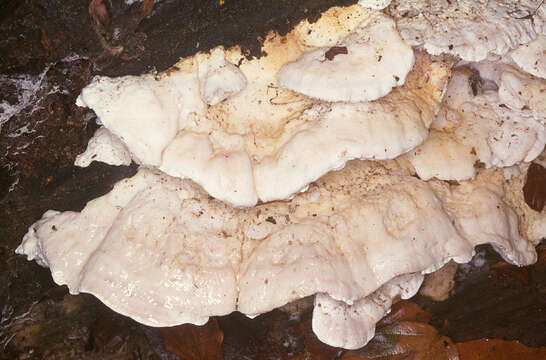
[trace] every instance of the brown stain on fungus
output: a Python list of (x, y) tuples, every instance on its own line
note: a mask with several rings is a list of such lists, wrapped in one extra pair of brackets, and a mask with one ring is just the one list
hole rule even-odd
[(276, 220), (272, 217), (270, 216), (264, 220), (273, 224), (276, 224)]
[(332, 46), (325, 54), (325, 58), (330, 61), (331, 61), (335, 58), (334, 57), (340, 54), (348, 54), (348, 52), (347, 47), (343, 46)]

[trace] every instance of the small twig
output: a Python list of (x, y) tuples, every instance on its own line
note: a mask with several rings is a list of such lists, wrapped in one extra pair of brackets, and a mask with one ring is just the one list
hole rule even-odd
[(545, 0), (541, 0), (539, 4), (534, 11), (533, 11), (529, 14), (521, 17), (511, 16), (514, 15), (517, 11), (515, 10), (510, 12), (509, 15), (518, 20), (525, 19), (532, 19), (537, 12), (544, 3)]
[(3, 350), (5, 351), (8, 345), (11, 341), (18, 333), (19, 332), (14, 332), (16, 333), (13, 333), (10, 337), (6, 339), (3, 345)]

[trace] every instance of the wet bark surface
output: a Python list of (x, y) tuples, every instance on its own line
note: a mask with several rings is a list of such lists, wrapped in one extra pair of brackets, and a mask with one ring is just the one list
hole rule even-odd
[[(54, 285), (49, 271), (13, 253), (29, 227), (48, 209), (78, 211), (90, 200), (109, 191), (115, 182), (136, 173), (136, 166), (116, 167), (94, 163), (85, 170), (72, 166), (76, 155), (82, 152), (97, 126), (94, 112), (76, 106), (75, 101), (82, 88), (96, 75), (116, 76), (164, 70), (182, 57), (220, 45), (228, 46), (239, 45), (248, 56), (260, 56), (262, 43), (270, 29), (284, 34), (302, 19), (316, 20), (324, 10), (333, 5), (345, 5), (356, 1), (299, 0), (244, 0), (218, 1), (182, 0), (131, 1), (113, 0), (5, 0), (0, 2), (0, 106), (0, 257), (0, 359), (176, 359), (178, 355), (212, 358), (207, 343), (199, 342), (201, 330), (225, 359), (333, 359), (342, 355), (341, 350), (322, 345), (311, 332), (310, 310), (294, 318), (281, 311), (274, 311), (251, 320), (238, 313), (213, 320), (216, 325), (207, 328), (162, 330), (146, 327), (111, 311), (90, 295), (68, 295), (66, 288)], [(440, 332), (458, 342), (488, 337), (522, 341), (527, 346), (546, 346), (545, 270), (543, 261), (530, 269), (517, 269), (502, 262), (488, 252), (486, 265), (469, 267), (459, 278), (454, 297), (438, 304), (419, 297), (416, 301), (433, 315), (431, 322)]]

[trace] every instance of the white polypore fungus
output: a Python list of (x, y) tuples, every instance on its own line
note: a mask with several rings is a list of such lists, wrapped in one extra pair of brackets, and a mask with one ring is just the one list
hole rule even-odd
[(522, 45), (510, 53), (511, 57), (518, 66), (523, 70), (535, 76), (542, 78), (546, 78), (546, 35), (539, 35), (537, 39), (527, 44)]
[[(337, 44), (361, 24), (367, 22), (374, 15), (370, 11), (358, 5), (346, 7), (333, 7), (326, 11), (322, 15), (317, 21), (311, 22), (307, 20), (302, 20), (294, 29), (293, 34), (298, 40), (299, 45), (306, 50), (314, 50), (321, 47), (331, 47)], [(298, 58), (300, 54), (294, 60)]]
[(247, 154), (242, 151), (215, 151), (209, 137), (205, 134), (188, 131), (181, 131), (163, 152), (163, 160), (160, 169), (168, 174), (182, 178), (190, 178), (205, 188), (211, 194), (217, 198), (228, 203), (243, 206), (253, 206), (257, 201), (251, 162)]
[(407, 274), (396, 277), (383, 285), (373, 293), (366, 297), (357, 301), (351, 305), (341, 301), (337, 301), (326, 294), (320, 293), (316, 295), (312, 321), (312, 327), (319, 340), (332, 346), (348, 349), (357, 349), (367, 344), (375, 334), (375, 324), (389, 312), (392, 305), (396, 298), (409, 299), (416, 294), (423, 280), (423, 274)]
[(488, 174), (484, 177), (482, 181), (487, 182), (494, 183), (498, 186), (503, 186), (504, 192), (504, 201), (511, 206), (518, 215), (519, 223), (519, 230), (521, 234), (533, 244), (539, 244), (541, 240), (546, 238), (546, 210), (539, 212), (530, 208), (524, 199), (524, 195), (522, 190), (526, 181), (526, 176), (529, 165), (524, 163), (513, 169), (517, 174), (508, 178), (499, 172)]
[(481, 162), (488, 166), (497, 166), (501, 167), (514, 165), (522, 161), (531, 161), (540, 154), (546, 142), (546, 131), (544, 121), (536, 118), (531, 112), (513, 110), (502, 107), (497, 94), (490, 93), (481, 96), (470, 103), (464, 105), (463, 109), (466, 113), (463, 126), (457, 130), (458, 137), (466, 140), (466, 144), (476, 144), (476, 151)]
[(129, 165), (131, 162), (131, 154), (125, 145), (117, 136), (113, 134), (104, 127), (100, 127), (89, 141), (87, 148), (84, 153), (77, 156), (74, 165), (82, 167), (87, 167), (91, 162), (96, 161), (103, 162), (112, 165)]
[(329, 106), (317, 106), (306, 113), (309, 118), (309, 128), (303, 129), (292, 138), (273, 156), (265, 158), (255, 166), (254, 172), (258, 194), (263, 201), (268, 201), (287, 198), (324, 174), (342, 168), (348, 160), (361, 158), (380, 160), (393, 158), (419, 145), (428, 135), (427, 121), (421, 115), (419, 107), (411, 101), (394, 95), (381, 101), (355, 104), (345, 103), (333, 104)]
[[(166, 73), (114, 79), (98, 77), (82, 91), (77, 103), (93, 108), (106, 128), (101, 128), (77, 162), (84, 166), (91, 160), (126, 163), (131, 157), (144, 165), (133, 178), (120, 181), (109, 194), (89, 202), (80, 213), (48, 211), (29, 229), (17, 251), (51, 269), (55, 283), (67, 284), (71, 293), (90, 292), (115, 310), (151, 326), (169, 326), (185, 323), (204, 324), (208, 318), (237, 310), (252, 317), (316, 293), (313, 328), (319, 339), (331, 345), (352, 348), (363, 346), (373, 336), (375, 324), (389, 309), (394, 299), (411, 297), (418, 289), (425, 273), (433, 272), (451, 260), (458, 262), (470, 261), (475, 245), (491, 243), (509, 263), (525, 266), (537, 260), (533, 246), (546, 235), (546, 216), (528, 208), (521, 193), (526, 164), (501, 170), (474, 168), (478, 160), (489, 166), (507, 166), (535, 158), (545, 146), (543, 83), (505, 64), (469, 64), (491, 78), (489, 84), (468, 69), (455, 72), (440, 110), (452, 60), (415, 53), (401, 40), (391, 19), (381, 14), (372, 14), (357, 6), (330, 9), (314, 25), (304, 21), (285, 37), (270, 34), (264, 43), (265, 56), (247, 61), (239, 49), (217, 50), (182, 60)], [(472, 60), (505, 53), (521, 43), (530, 42), (544, 26), (541, 8), (532, 19), (517, 19), (513, 10), (531, 9), (530, 2), (474, 2), (462, 0), (448, 6), (439, 1), (416, 0), (407, 10), (400, 4), (391, 7), (409, 43), (421, 44), (432, 53), (447, 52)], [(287, 86), (285, 75), (301, 69), (305, 82)], [(346, 161), (351, 159), (392, 159), (410, 150), (407, 157), (384, 162)], [(521, 59), (521, 47), (510, 55), (521, 68), (532, 73)], [(277, 73), (282, 85), (316, 98), (346, 103), (323, 103), (278, 85)], [(422, 181), (431, 178), (460, 180), (456, 186), (438, 180)], [(259, 199), (270, 202), (251, 208), (233, 207), (254, 205)], [(412, 176), (408, 158), (422, 179)], [(473, 10), (476, 23), (467, 23)], [(538, 56), (536, 44), (528, 46)], [(380, 98), (372, 102), (353, 102)]]
[[(274, 202), (247, 209), (233, 208), (209, 197), (206, 193), (192, 182), (142, 168), (133, 178), (119, 182), (109, 194), (92, 201), (80, 212), (49, 212), (30, 228), (17, 252), (50, 267), (55, 282), (69, 285), (70, 293), (91, 292), (113, 309), (148, 325), (169, 326), (187, 322), (203, 324), (209, 316), (226, 314), (235, 310), (254, 316), (306, 296), (321, 293), (350, 305), (367, 303), (364, 299), (395, 277), (410, 273), (425, 273), (433, 271), (452, 259), (459, 262), (470, 261), (475, 244), (492, 243), (508, 261), (520, 265), (530, 264), (537, 259), (532, 244), (518, 235), (516, 214), (501, 199), (503, 192), (502, 184), (484, 181), (452, 187), (442, 182), (426, 182), (371, 163), (359, 161), (350, 163), (344, 170), (328, 174), (307, 192), (288, 202)], [(352, 319), (364, 329), (372, 328), (377, 314), (365, 325), (363, 317)], [(334, 342), (342, 341), (347, 347), (354, 340), (329, 338)]]
[(529, 110), (538, 118), (546, 119), (546, 80), (536, 78), (512, 69), (507, 69), (501, 75), (499, 87), (499, 99), (502, 103), (515, 110)]
[(458, 70), (454, 75), (449, 85), (443, 106), (437, 118), (433, 124), (430, 136), (420, 147), (410, 152), (408, 156), (419, 176), (426, 180), (435, 177), (445, 180), (462, 180), (472, 178), (475, 173), (474, 166), (477, 161), (482, 162), (487, 167), (495, 166), (502, 167), (511, 166), (522, 161), (531, 161), (541, 153), (546, 142), (546, 123), (544, 119), (544, 91), (539, 90), (544, 86), (543, 80), (534, 80), (507, 65), (503, 65), (497, 80), (500, 86), (498, 90), (483, 89), (480, 84), (481, 79), (476, 73), (467, 69)]
[[(224, 52), (216, 48), (211, 55), (200, 54), (182, 60), (171, 69), (157, 76), (125, 77), (116, 79), (96, 78), (82, 91), (77, 104), (93, 108), (106, 128), (122, 139), (132, 153), (134, 160), (148, 166), (160, 167), (174, 176), (190, 176), (208, 191), (212, 196), (239, 206), (253, 205), (257, 198), (251, 167), (240, 174), (229, 168), (236, 157), (237, 170), (244, 170), (245, 156), (254, 164), (264, 156), (272, 153), (292, 136), (304, 122), (300, 117), (303, 111), (314, 105), (311, 99), (279, 87), (276, 80), (276, 74), (283, 65), (298, 58), (306, 48), (305, 39), (316, 38), (344, 37), (369, 16), (359, 5), (346, 8), (334, 8), (326, 12), (317, 23), (309, 25), (316, 29), (310, 33), (299, 31), (304, 24), (284, 37), (270, 33), (264, 44), (264, 51), (269, 54), (258, 59), (248, 60), (237, 47)], [(224, 76), (239, 78), (241, 73), (246, 79), (247, 86), (236, 94), (208, 108), (201, 97), (201, 92), (227, 94), (225, 88), (214, 79)], [(184, 153), (183, 157), (176, 159), (168, 154), (180, 154), (182, 139), (188, 139), (188, 133), (192, 134), (194, 142), (198, 140), (198, 151)], [(338, 22), (338, 26), (334, 31), (324, 24)], [(341, 23), (340, 18), (354, 20)], [(238, 64), (238, 71), (234, 70), (232, 64)], [(226, 176), (234, 181), (223, 181)]]
[[(489, 61), (484, 61), (477, 63), (467, 63), (474, 71), (471, 77), (471, 83), (474, 88), (473, 92), (480, 93), (486, 90), (498, 90), (499, 101), (502, 105), (515, 110), (529, 110), (540, 120), (546, 116), (546, 80), (538, 78), (517, 69), (508, 57), (504, 57), (495, 62)], [(453, 108), (456, 106), (449, 106)]]
[(534, 12), (540, 5), (540, 1), (530, 0), (519, 1), (511, 0), (489, 1), (465, 0), (455, 0), (451, 1), (441, 0), (416, 0), (408, 1), (396, 0), (389, 9), (396, 21), (399, 30), (403, 38), (412, 46), (423, 46), (430, 53), (436, 55), (443, 53), (456, 55), (467, 61), (481, 61), (492, 55), (503, 55), (522, 44), (528, 43), (535, 39), (537, 35), (543, 33), (546, 14), (541, 10)]
[[(436, 194), (441, 200), (445, 210), (450, 216), (456, 219), (454, 224), (459, 234), (463, 237), (471, 240), (474, 245), (486, 243), (490, 243), (507, 262), (514, 264), (530, 264), (537, 260), (534, 251), (529, 252), (537, 244), (532, 238), (524, 237), (526, 241), (513, 241), (506, 242), (498, 241), (499, 238), (510, 239), (520, 239), (521, 235), (518, 230), (518, 217), (512, 207), (503, 199), (507, 194), (502, 184), (491, 180), (500, 173), (502, 177), (502, 171), (488, 169), (479, 173), (475, 180), (463, 182), (459, 185), (449, 186), (443, 182), (430, 182)], [(436, 270), (440, 267), (436, 267), (425, 272), (431, 272)], [(455, 258), (454, 261), (462, 263)]]
[(42, 219), (32, 226), (17, 251), (26, 254), (30, 259), (37, 258), (41, 265), (49, 265), (55, 282), (68, 285), (70, 293), (90, 292), (115, 311), (129, 316), (142, 323), (153, 326), (171, 326), (184, 323), (204, 324), (211, 314), (218, 315), (227, 314), (235, 310), (236, 298), (236, 273), (240, 259), (240, 237), (234, 210), (215, 200), (213, 205), (197, 186), (187, 181), (177, 180), (158, 172), (141, 169), (134, 177), (118, 182), (109, 194), (89, 202), (82, 212), (47, 212)]
[[(439, 107), (450, 72), (449, 64), (440, 59), (432, 60), (422, 54), (417, 54), (417, 61), (404, 86), (396, 89), (386, 96), (374, 102), (352, 103), (336, 103), (316, 106), (304, 114), (305, 124), (288, 141), (273, 154), (265, 157), (254, 166), (255, 183), (259, 198), (264, 201), (283, 199), (305, 188), (306, 185), (330, 171), (342, 168), (349, 159), (371, 159), (376, 160), (391, 159), (410, 150), (423, 142), (428, 134), (428, 129)], [(423, 73), (427, 74), (427, 78), (422, 77)]]
[[(92, 107), (106, 127), (124, 141), (136, 161), (144, 165), (156, 167), (173, 176), (191, 178), (214, 197), (236, 206), (252, 206), (259, 200), (266, 201), (289, 198), (332, 169), (339, 169), (350, 159), (391, 159), (414, 148), (426, 138), (429, 126), (439, 107), (450, 73), (451, 61), (418, 53), (413, 71), (406, 75), (408, 69), (396, 80), (391, 73), (388, 79), (406, 83), (374, 103), (325, 104), (278, 86), (276, 76), (282, 66), (299, 58), (305, 51), (319, 43), (325, 45), (355, 35), (358, 39), (370, 29), (381, 29), (381, 41), (373, 37), (369, 41), (374, 63), (400, 63), (400, 55), (387, 54), (387, 50), (402, 44), (408, 57), (402, 63), (410, 67), (414, 61), (413, 52), (399, 38), (380, 49), (375, 45), (396, 34), (392, 21), (383, 15), (371, 15), (356, 5), (345, 9), (336, 8), (328, 12), (315, 24), (303, 23), (285, 37), (273, 35), (265, 41), (264, 50), (268, 54), (258, 59), (247, 60), (237, 48), (226, 51), (215, 49), (210, 55), (202, 54), (182, 60), (171, 70), (156, 76), (128, 77), (116, 79), (97, 78), (83, 90), (78, 103)], [(237, 93), (208, 108), (201, 98), (199, 76), (204, 70), (204, 78), (217, 70), (223, 72), (234, 63), (239, 63), (237, 71), (245, 76), (247, 85)], [(335, 21), (339, 25), (333, 29), (325, 25)], [(352, 71), (345, 69), (346, 76), (353, 77)], [(210, 64), (223, 63), (219, 68)], [(341, 23), (347, 16), (351, 21)], [(360, 29), (358, 24), (369, 24)], [(314, 28), (310, 33), (302, 30)]]
[(393, 87), (402, 85), (414, 62), (413, 51), (401, 38), (392, 19), (384, 15), (377, 15), (365, 21), (349, 35), (334, 46), (327, 48), (322, 48), (306, 53), (299, 59), (282, 67), (278, 75), (279, 84), (284, 87), (317, 99), (329, 101), (340, 101), (357, 102), (377, 99), (389, 93)]
[(226, 60), (224, 51), (220, 48), (216, 48), (211, 51), (210, 56), (205, 56), (200, 53), (197, 57), (199, 64), (198, 74), (199, 74), (200, 93), (204, 101), (210, 105), (215, 105), (229, 97), (239, 92), (245, 88), (246, 84), (246, 79), (243, 73), (233, 64)]
[(452, 180), (459, 181), (473, 178), (475, 174), (475, 170), (474, 166), (477, 159), (476, 153), (471, 148), (460, 141), (451, 134), (433, 130), (430, 135), (422, 145), (408, 153), (408, 157), (415, 169), (418, 176), (425, 181), (434, 178), (442, 180)]
[(95, 77), (90, 85), (84, 88), (77, 100), (77, 105), (93, 108), (103, 126), (123, 141), (131, 152), (135, 161), (152, 166), (157, 166), (161, 164), (161, 157), (163, 149), (171, 142), (179, 128), (179, 122), (186, 121), (193, 114), (201, 112), (204, 108), (199, 95), (199, 89), (197, 74), (181, 69), (180, 71), (161, 75), (158, 80), (155, 75), (129, 76), (113, 79), (106, 77)]
[(391, 2), (391, 0), (359, 0), (358, 4), (363, 7), (376, 10), (380, 10), (386, 8)]

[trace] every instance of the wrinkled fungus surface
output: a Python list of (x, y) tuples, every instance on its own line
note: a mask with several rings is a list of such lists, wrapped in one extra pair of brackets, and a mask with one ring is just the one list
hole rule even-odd
[[(312, 328), (319, 340), (332, 346), (359, 349), (374, 337), (376, 325), (396, 301), (414, 296), (427, 275), (422, 293), (442, 301), (450, 295), (457, 264), (470, 261), (478, 244), (490, 244), (508, 262), (522, 267), (537, 261), (535, 246), (546, 236), (544, 147), (546, 143), (544, 57), (545, 10), (535, 1), (476, 1), (469, 0), (361, 1), (354, 6), (330, 8), (316, 22), (302, 21), (284, 36), (271, 31), (264, 39), (261, 58), (249, 58), (240, 47), (218, 47), (183, 58), (166, 71), (112, 78), (98, 75), (81, 91), (76, 105), (92, 109), (101, 125), (74, 164), (84, 167), (96, 160), (114, 165), (140, 164), (137, 174), (117, 182), (109, 193), (88, 202), (81, 211), (48, 211), (29, 228), (16, 252), (50, 269), (54, 282), (67, 286), (71, 294), (90, 293), (116, 311), (149, 326), (172, 326), (187, 323), (204, 325), (209, 318), (238, 311), (251, 318), (278, 308), (299, 315), (298, 306), (310, 306), (313, 297)], [(22, 105), (32, 98), (44, 75), (19, 81)], [(15, 108), (4, 102), (0, 106), (8, 116)]]

